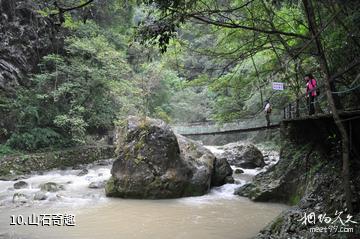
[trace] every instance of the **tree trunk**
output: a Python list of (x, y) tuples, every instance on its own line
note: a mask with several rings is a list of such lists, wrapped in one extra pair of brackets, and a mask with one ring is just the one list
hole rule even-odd
[(259, 82), (259, 86), (258, 84), (257, 89), (259, 90), (260, 94), (260, 108), (264, 107), (263, 106), (263, 102), (264, 104), (263, 98), (262, 87), (260, 78), (258, 70), (254, 61), (253, 56), (251, 56), (252, 63), (256, 73), (257, 78)]
[(346, 201), (346, 205), (349, 212), (352, 213), (352, 198), (350, 184), (349, 159), (349, 137), (345, 126), (342, 122), (339, 114), (332, 94), (331, 88), (331, 75), (330, 71), (324, 51), (321, 41), (317, 35), (317, 26), (314, 11), (311, 0), (303, 0), (304, 5), (307, 19), (312, 36), (315, 37), (315, 41), (318, 52), (318, 58), (320, 65), (321, 69), (326, 75), (325, 87), (328, 103), (331, 109), (332, 113), (335, 123), (338, 128), (341, 135), (342, 147), (342, 164), (343, 183)]

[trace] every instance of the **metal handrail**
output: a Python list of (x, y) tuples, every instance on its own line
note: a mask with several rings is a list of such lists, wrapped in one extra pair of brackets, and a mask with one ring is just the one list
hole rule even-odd
[[(301, 117), (300, 110), (301, 112), (300, 105), (306, 97), (308, 95), (312, 92), (313, 92), (319, 89), (324, 89), (324, 85), (320, 85), (305, 93), (300, 96), (294, 101), (291, 102), (283, 108), (283, 118), (286, 119), (294, 119), (299, 118)], [(358, 86), (353, 87), (350, 89), (343, 91), (332, 91), (332, 94), (337, 96), (336, 97), (340, 97), (341, 94), (349, 93), (350, 92), (354, 92), (360, 88), (360, 85), (356, 85)], [(315, 99), (315, 104), (314, 108), (317, 105), (319, 105), (320, 101), (327, 94), (323, 94), (320, 96), (316, 96)], [(324, 112), (318, 112), (313, 115), (317, 115)], [(328, 108), (328, 113), (332, 112)], [(349, 108), (346, 110), (352, 109), (354, 108)], [(307, 101), (305, 105), (308, 105)], [(342, 105), (343, 106), (347, 104)]]
[(300, 102), (307, 96), (313, 92), (323, 88), (325, 86), (316, 86), (316, 87), (299, 96), (296, 100), (291, 102), (283, 108), (283, 117), (284, 119), (288, 119), (299, 118), (300, 116)]

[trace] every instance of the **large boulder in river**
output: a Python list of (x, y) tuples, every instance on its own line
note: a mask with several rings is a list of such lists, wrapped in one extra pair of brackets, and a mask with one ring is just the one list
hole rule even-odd
[(111, 170), (112, 177), (107, 183), (105, 188), (107, 196), (130, 198), (172, 198), (184, 196), (190, 184), (189, 182), (192, 177), (192, 171), (186, 162), (181, 158), (177, 138), (169, 126), (162, 121), (151, 119), (142, 119), (135, 117), (129, 117), (126, 124), (122, 130), (124, 134), (118, 135), (119, 149), (119, 155)]
[(261, 152), (257, 147), (252, 144), (231, 143), (226, 145), (223, 148), (224, 152), (220, 156), (226, 158), (228, 162), (232, 165), (234, 165), (243, 168), (249, 169), (266, 166), (265, 165), (264, 158)]
[(179, 135), (175, 135), (169, 126), (161, 120), (149, 119), (140, 119), (136, 117), (129, 117), (124, 127), (120, 130), (121, 134), (117, 136), (119, 148), (119, 155), (111, 170), (112, 176), (106, 185), (105, 190), (107, 196), (130, 198), (173, 198), (187, 196), (196, 196), (206, 194), (209, 190), (216, 160), (215, 156), (208, 150), (200, 144), (196, 142)]

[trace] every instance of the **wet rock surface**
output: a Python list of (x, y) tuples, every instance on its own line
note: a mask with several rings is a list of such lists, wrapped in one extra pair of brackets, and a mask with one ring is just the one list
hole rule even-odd
[(40, 187), (42, 191), (51, 192), (56, 192), (62, 190), (64, 190), (64, 186), (62, 185), (60, 185), (54, 182), (46, 182), (48, 183), (41, 184)]
[(76, 175), (78, 176), (82, 176), (88, 174), (88, 170), (87, 169), (83, 169)]
[(106, 184), (106, 181), (99, 181), (95, 182), (91, 182), (88, 187), (92, 189), (95, 189), (104, 188)]
[(27, 188), (29, 186), (28, 183), (27, 183), (24, 181), (20, 181), (16, 182), (13, 186), (15, 190), (16, 189)]
[(46, 193), (42, 191), (38, 191), (40, 192), (36, 192), (34, 196), (34, 200), (40, 200), (38, 201), (45, 200), (47, 199)]
[(265, 166), (264, 158), (261, 152), (255, 145), (246, 143), (237, 142), (235, 143), (231, 143), (226, 145), (222, 147), (224, 151), (224, 152), (220, 154), (221, 159), (222, 158), (226, 158), (228, 162), (232, 165), (247, 169), (251, 169)]
[(234, 179), (232, 177), (233, 170), (232, 170), (230, 165), (226, 159), (224, 158), (216, 158), (215, 162), (214, 163), (214, 172), (212, 176), (212, 186), (220, 186), (226, 183), (233, 183), (234, 181)]
[(17, 192), (17, 194), (16, 192), (13, 196), (12, 202), (16, 204), (17, 203), (26, 203), (28, 200), (28, 196), (26, 194)]
[(241, 174), (245, 172), (243, 170), (238, 168), (239, 169), (234, 170), (235, 175), (236, 174)]
[(204, 146), (197, 142), (180, 135), (176, 135), (177, 140), (179, 145), (180, 152), (180, 156), (181, 160), (185, 162), (192, 175), (189, 181), (189, 186), (185, 194), (196, 196), (205, 194), (210, 190), (212, 177), (214, 170), (214, 166), (216, 159), (214, 155), (207, 149)]

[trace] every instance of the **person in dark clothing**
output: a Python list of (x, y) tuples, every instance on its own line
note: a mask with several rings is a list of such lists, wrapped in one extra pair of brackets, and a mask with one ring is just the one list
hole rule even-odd
[(313, 76), (312, 74), (309, 74), (305, 75), (304, 79), (306, 82), (306, 95), (308, 103), (309, 113), (309, 115), (311, 115), (315, 114), (315, 99), (317, 95), (316, 89), (317, 85), (317, 81), (316, 80)]

